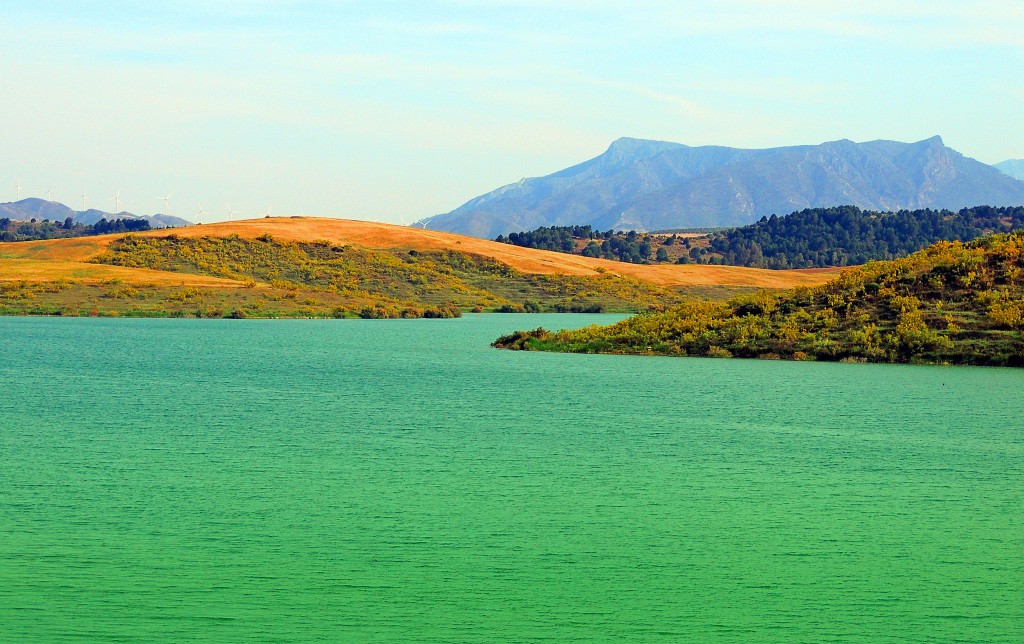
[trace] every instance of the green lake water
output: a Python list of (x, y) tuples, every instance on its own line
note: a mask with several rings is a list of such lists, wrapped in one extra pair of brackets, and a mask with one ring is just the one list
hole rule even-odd
[(491, 339), (517, 328), (578, 326), (617, 319), (611, 316), (473, 315), (457, 320), (337, 321), (0, 319), (0, 642), (94, 641), (789, 642), (1024, 642), (1024, 370), (512, 353), (489, 348)]

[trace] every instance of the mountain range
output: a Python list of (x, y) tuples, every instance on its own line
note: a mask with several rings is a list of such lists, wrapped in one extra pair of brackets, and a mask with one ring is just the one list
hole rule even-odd
[(878, 211), (930, 208), (958, 209), (974, 205), (1011, 206), (1024, 204), (1024, 183), (993, 167), (960, 154), (937, 136), (914, 143), (881, 140), (861, 143), (842, 140), (813, 145), (760, 149), (744, 149), (716, 146), (693, 147), (669, 142), (620, 138), (598, 157), (544, 177), (526, 178), (473, 199), (453, 211), (421, 220), (417, 226), (486, 238), (553, 225), (590, 225), (598, 230), (619, 229), (652, 230), (746, 225), (771, 214), (783, 215), (806, 208), (852, 205)]
[(0, 203), (0, 218), (23, 221), (48, 219), (52, 221), (63, 222), (69, 217), (76, 223), (92, 225), (104, 218), (108, 220), (121, 219), (143, 219), (149, 221), (153, 228), (189, 226), (191, 222), (181, 218), (163, 214), (149, 215), (138, 215), (128, 212), (110, 213), (94, 209), (76, 211), (62, 203), (36, 198), (27, 198), (16, 202)]
[(993, 165), (998, 169), (1009, 176), (1010, 176), (1019, 180), (1024, 180), (1024, 159), (1010, 159)]

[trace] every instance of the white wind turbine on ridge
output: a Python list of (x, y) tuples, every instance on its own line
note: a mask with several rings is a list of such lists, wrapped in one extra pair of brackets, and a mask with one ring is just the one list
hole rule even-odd
[(170, 210), (171, 208), (170, 203), (170, 199), (173, 193), (174, 192), (170, 192), (164, 197), (157, 197), (156, 200), (165, 202), (165, 206), (166, 212), (165, 214), (170, 214)]
[(228, 217), (229, 221), (234, 219), (234, 215), (238, 213), (237, 212), (236, 210), (232, 209), (230, 205), (226, 204), (226, 206), (228, 213)]
[(197, 224), (200, 225), (202, 224), (202, 217), (208, 213), (204, 210), (201, 203), (199, 203), (199, 207), (197, 213)]
[(109, 199), (115, 202), (115, 210), (114, 214), (119, 214), (121, 211), (121, 205), (120, 192), (119, 189), (115, 195)]

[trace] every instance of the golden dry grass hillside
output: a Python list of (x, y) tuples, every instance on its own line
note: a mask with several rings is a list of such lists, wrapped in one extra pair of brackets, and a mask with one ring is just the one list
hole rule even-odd
[[(638, 265), (519, 247), (455, 234), (367, 221), (305, 217), (276, 217), (218, 223), (167, 230), (147, 231), (139, 236), (160, 237), (171, 234), (186, 238), (238, 236), (246, 240), (268, 235), (280, 240), (303, 242), (321, 240), (373, 249), (414, 249), (418, 251), (452, 250), (488, 257), (528, 274), (589, 276), (606, 273), (630, 276), (662, 287), (713, 286), (746, 287), (779, 289), (822, 284), (838, 272), (827, 270), (777, 271), (728, 266), (684, 265)], [(93, 237), (3, 244), (0, 248), (0, 281), (102, 280), (117, 279), (147, 283), (230, 286), (234, 281), (212, 277), (88, 263), (122, 234)]]

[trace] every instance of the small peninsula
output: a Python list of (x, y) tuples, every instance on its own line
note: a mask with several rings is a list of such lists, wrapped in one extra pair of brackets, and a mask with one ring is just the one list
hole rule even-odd
[(780, 294), (763, 291), (722, 302), (692, 300), (662, 312), (643, 314), (606, 327), (593, 326), (575, 331), (518, 331), (493, 342), (498, 348), (568, 352), (867, 362), (1024, 366), (1024, 231), (990, 236), (970, 242), (940, 242), (902, 259), (875, 262), (846, 270), (838, 277), (816, 287), (798, 287)]

